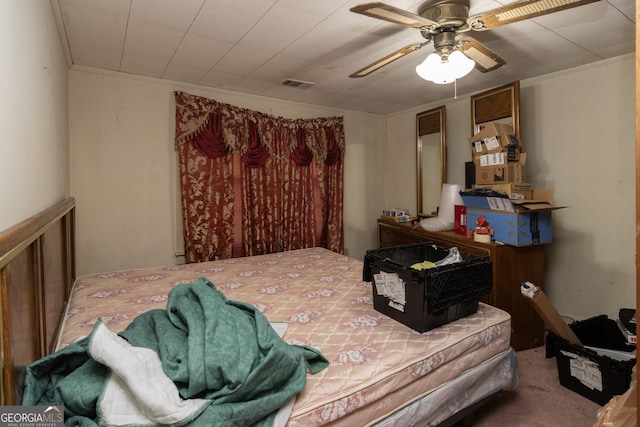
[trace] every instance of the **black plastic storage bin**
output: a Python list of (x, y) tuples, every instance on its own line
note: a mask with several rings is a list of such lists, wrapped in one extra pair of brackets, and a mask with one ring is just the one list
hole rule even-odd
[[(461, 253), (463, 261), (424, 270), (412, 269), (412, 265), (425, 261), (435, 262), (444, 258), (449, 254), (449, 250), (429, 242), (398, 246), (366, 251), (364, 260), (363, 281), (372, 282), (374, 309), (402, 323), (419, 332), (424, 332), (477, 312), (478, 301), (481, 296), (490, 293), (492, 288), (492, 267), (490, 257)], [(381, 287), (381, 273), (397, 279), (404, 289), (405, 300), (400, 302), (378, 292)]]
[(569, 325), (583, 345), (575, 345), (549, 331), (546, 342), (546, 357), (556, 357), (559, 379), (561, 385), (580, 394), (599, 405), (606, 405), (613, 396), (624, 394), (628, 389), (630, 385), (632, 370), (636, 362), (635, 358), (630, 360), (620, 361), (605, 355), (601, 355), (586, 347), (592, 347), (629, 352), (636, 350), (634, 346), (627, 343), (615, 320), (609, 319), (605, 314), (584, 320), (575, 322)]

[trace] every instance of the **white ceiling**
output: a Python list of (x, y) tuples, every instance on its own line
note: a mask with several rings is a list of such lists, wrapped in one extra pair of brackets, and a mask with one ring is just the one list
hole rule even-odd
[[(345, 0), (51, 0), (61, 36), (72, 64), (99, 68), (307, 103), (381, 114), (386, 114), (453, 97), (454, 85), (437, 85), (420, 79), (413, 69), (434, 49), (431, 44), (363, 78), (348, 78), (349, 74), (410, 43), (423, 41), (419, 31), (350, 12), (352, 6), (369, 1)], [(591, 4), (486, 31), (469, 33), (505, 59), (508, 64), (497, 70), (484, 74), (476, 70), (457, 82), (457, 95), (475, 92), (508, 83), (634, 52), (635, 26), (635, 0), (601, 0)], [(506, 4), (512, 1), (471, 0), (471, 15)], [(388, 4), (416, 13), (422, 2), (411, 0), (388, 0)], [(307, 89), (281, 86), (284, 79), (294, 79), (316, 83)]]

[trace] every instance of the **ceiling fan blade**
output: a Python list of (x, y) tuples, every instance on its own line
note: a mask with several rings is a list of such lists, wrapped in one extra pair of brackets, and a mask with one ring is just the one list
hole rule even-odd
[(395, 7), (381, 2), (373, 2), (371, 3), (361, 4), (351, 8), (350, 11), (371, 17), (406, 26), (414, 28), (420, 28), (437, 25), (437, 23), (410, 12)]
[(475, 39), (467, 36), (458, 40), (458, 49), (464, 53), (468, 57), (476, 62), (476, 69), (484, 73), (487, 72), (492, 71), (506, 64), (506, 61), (484, 45)]
[(488, 30), (496, 27), (548, 14), (591, 3), (600, 0), (522, 0), (472, 16), (468, 19), (468, 23), (471, 28), (476, 31)]
[(381, 68), (386, 65), (411, 53), (419, 49), (423, 46), (429, 42), (423, 43), (413, 43), (402, 48), (370, 64), (354, 73), (353, 73), (348, 77), (355, 78), (363, 77)]

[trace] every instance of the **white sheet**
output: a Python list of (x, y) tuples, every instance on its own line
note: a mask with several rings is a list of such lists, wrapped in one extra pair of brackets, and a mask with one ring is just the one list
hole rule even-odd
[(164, 424), (184, 424), (201, 412), (211, 401), (202, 399), (182, 399), (175, 384), (164, 373), (158, 355), (150, 349), (134, 347), (125, 340), (108, 329), (101, 321), (92, 335), (89, 351), (92, 358), (110, 368), (112, 372), (100, 400), (98, 409), (100, 424), (115, 426), (137, 425), (138, 426)]

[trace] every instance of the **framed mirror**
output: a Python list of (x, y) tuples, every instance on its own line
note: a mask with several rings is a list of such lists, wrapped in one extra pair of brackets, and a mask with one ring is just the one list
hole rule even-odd
[(519, 80), (510, 84), (489, 90), (471, 97), (471, 113), (472, 123), (471, 134), (472, 136), (479, 132), (486, 124), (494, 122), (506, 123), (512, 126), (517, 137), (520, 138), (520, 95)]
[(439, 107), (417, 114), (416, 121), (417, 197), (417, 215), (422, 218), (437, 215), (438, 206), (440, 202), (442, 185), (446, 180), (447, 173), (446, 168), (446, 110), (444, 105)]

